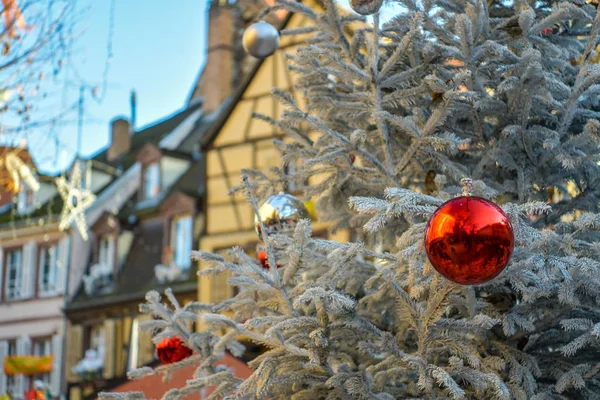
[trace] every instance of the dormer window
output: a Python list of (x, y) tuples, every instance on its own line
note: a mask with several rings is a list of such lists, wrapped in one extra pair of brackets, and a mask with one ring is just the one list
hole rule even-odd
[(179, 269), (189, 269), (191, 265), (191, 257), (192, 243), (193, 227), (191, 215), (184, 215), (173, 218), (171, 225), (171, 248), (173, 252), (173, 260)]
[(145, 168), (144, 177), (144, 184), (143, 182), (144, 190), (144, 199), (149, 199), (153, 198), (159, 194), (160, 190), (160, 162), (155, 162), (150, 164)]
[(98, 264), (100, 264), (109, 267), (110, 271), (115, 266), (113, 265), (115, 246), (114, 239), (113, 235), (108, 234), (101, 237), (99, 241), (98, 254)]

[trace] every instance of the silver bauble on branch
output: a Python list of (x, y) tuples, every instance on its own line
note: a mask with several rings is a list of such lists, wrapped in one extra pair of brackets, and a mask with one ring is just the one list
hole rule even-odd
[(350, 3), (352, 10), (361, 15), (365, 16), (373, 14), (379, 10), (384, 0), (350, 0)]
[(276, 28), (270, 24), (263, 21), (260, 21), (249, 26), (245, 31), (243, 35), (242, 42), (245, 52), (255, 57), (261, 59), (271, 56), (277, 49), (279, 45), (280, 35)]
[(258, 216), (255, 216), (255, 228), (258, 235), (262, 240), (260, 222), (262, 221), (267, 235), (275, 233), (284, 233), (293, 232), (298, 222), (303, 219), (310, 219), (309, 213), (303, 202), (295, 196), (281, 192), (280, 193), (269, 197), (260, 207), (258, 212)]

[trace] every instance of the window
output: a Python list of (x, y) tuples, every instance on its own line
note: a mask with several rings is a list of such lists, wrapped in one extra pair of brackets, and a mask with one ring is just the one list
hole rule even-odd
[(99, 244), (98, 263), (104, 265), (111, 267), (111, 271), (113, 266), (114, 250), (114, 239), (112, 235), (105, 235), (100, 238)]
[(32, 189), (26, 184), (22, 183), (21, 187), (18, 193), (17, 208), (19, 212), (25, 212), (29, 211), (33, 208), (34, 204), (34, 193)]
[(39, 277), (39, 292), (41, 295), (48, 294), (54, 294), (57, 288), (58, 272), (59, 267), (58, 262), (58, 245), (54, 245), (49, 247), (42, 247), (40, 250)]
[[(34, 339), (32, 343), (32, 355), (37, 356), (44, 356), (52, 354), (52, 338), (43, 338), (41, 339)], [(51, 380), (51, 374), (49, 371), (48, 373), (38, 374), (33, 376), (32, 379), (34, 381), (39, 380), (45, 383), (46, 387), (49, 387)]]
[(6, 299), (10, 300), (19, 298), (21, 293), (22, 283), (22, 275), (23, 271), (22, 264), (22, 249), (15, 249), (13, 250), (7, 251), (6, 258), (6, 284), (5, 288), (6, 292)]
[(99, 325), (95, 325), (90, 328), (89, 339), (90, 349), (96, 350), (99, 355), (104, 353), (104, 325), (100, 324)]
[[(6, 378), (7, 379), (6, 383), (7, 393), (11, 393), (13, 396), (13, 398), (22, 395), (19, 393), (17, 393), (17, 378), (16, 380), (17, 375), (7, 375)], [(17, 351), (16, 340), (8, 340), (8, 351), (7, 355), (12, 356), (17, 355)]]
[(150, 199), (156, 196), (160, 191), (160, 164), (158, 162), (150, 164), (146, 167), (144, 175), (144, 199)]
[(173, 260), (180, 269), (188, 269), (191, 265), (192, 235), (192, 217), (188, 215), (173, 218), (171, 229), (171, 248), (173, 252)]

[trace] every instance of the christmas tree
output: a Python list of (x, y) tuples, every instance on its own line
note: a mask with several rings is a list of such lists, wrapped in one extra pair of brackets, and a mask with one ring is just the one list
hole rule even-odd
[[(231, 251), (231, 259), (197, 251), (193, 256), (209, 267), (201, 274), (231, 274), (228, 283), (238, 288), (236, 296), (219, 304), (179, 304), (167, 290), (165, 304), (157, 292), (149, 292), (141, 310), (157, 317), (142, 327), (156, 330), (155, 343), (176, 337), (183, 342), (172, 354), (184, 354), (154, 371), (147, 367), (133, 371), (130, 378), (165, 372), (197, 362), (198, 369), (183, 388), (173, 388), (163, 398), (178, 399), (208, 387), (216, 388), (209, 398), (270, 399), (600, 399), (600, 217), (599, 213), (600, 67), (595, 63), (600, 15), (594, 5), (577, 0), (559, 2), (402, 0), (399, 14), (383, 24), (380, 19), (381, 0), (353, 1), (355, 11), (373, 14), (372, 19), (346, 12), (326, 0), (323, 13), (291, 0), (280, 0), (267, 11), (282, 9), (303, 14), (315, 23), (310, 27), (281, 31), (282, 35), (312, 35), (289, 61), (306, 98), (301, 108), (289, 94), (275, 89), (272, 94), (286, 109), (279, 121), (261, 116), (290, 138), (276, 143), (282, 153), (282, 163), (296, 166), (271, 172), (247, 171), (240, 187), (257, 210), (269, 197), (293, 183), (305, 199), (314, 198), (319, 219), (329, 222), (332, 230), (349, 229), (356, 233), (349, 244), (311, 237), (311, 225), (300, 210), (274, 227), (267, 218), (258, 218), (266, 268), (238, 248)], [(243, 381), (214, 363), (227, 351), (240, 356), (243, 336), (267, 349), (249, 364), (255, 373)], [(430, 248), (429, 236), (478, 218), (490, 218), (491, 212), (511, 222), (489, 225), (486, 232), (457, 234), (441, 251)], [(431, 262), (454, 263), (460, 270), (470, 261), (494, 272), (485, 277), (474, 272), (463, 280)], [(457, 210), (435, 212), (442, 204), (464, 194)], [(479, 199), (487, 207), (473, 213), (474, 197), (490, 200), (503, 210)], [(104, 398), (140, 398), (140, 393), (106, 394)], [(508, 265), (488, 254), (502, 248)], [(434, 213), (444, 216), (442, 223), (426, 225)], [(188, 327), (190, 320), (201, 326), (196, 332)]]

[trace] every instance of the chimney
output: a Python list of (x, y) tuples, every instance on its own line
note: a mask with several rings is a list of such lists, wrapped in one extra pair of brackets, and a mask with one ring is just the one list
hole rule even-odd
[(130, 127), (131, 131), (135, 131), (136, 126), (137, 106), (137, 96), (136, 91), (132, 89), (130, 95), (131, 118), (131, 125)]
[(224, 0), (214, 0), (210, 3), (208, 17), (208, 36), (206, 64), (199, 81), (189, 101), (199, 97), (203, 97), (203, 109), (205, 113), (216, 111), (230, 94), (236, 83), (241, 77), (240, 71), (239, 52), (241, 40), (240, 34), (241, 30), (239, 25), (241, 21), (238, 8)]
[(107, 152), (107, 159), (109, 162), (117, 160), (121, 156), (129, 151), (131, 143), (130, 130), (130, 122), (124, 118), (117, 118), (111, 121), (111, 142)]

